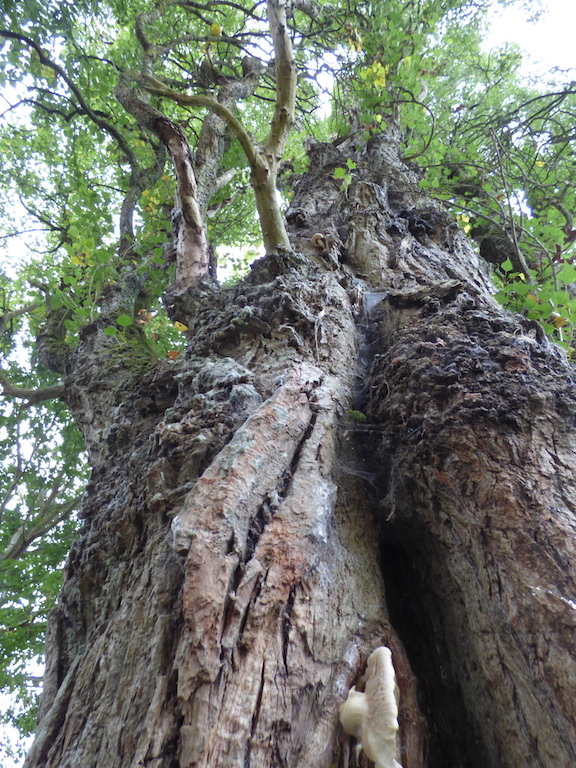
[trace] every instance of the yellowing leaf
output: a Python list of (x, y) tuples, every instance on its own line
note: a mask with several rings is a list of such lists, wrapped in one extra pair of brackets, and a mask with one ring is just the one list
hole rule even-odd
[[(560, 316), (552, 318), (552, 323), (554, 327), (559, 328), (564, 327), (567, 323), (568, 322), (567, 318), (566, 318), (562, 316)], [(555, 314), (557, 313), (552, 313)]]
[(91, 266), (93, 265), (93, 261), (89, 258), (89, 254), (81, 251), (78, 255), (74, 255), (70, 257), (70, 261), (72, 265), (84, 267)]
[(146, 324), (152, 320), (154, 316), (154, 312), (144, 308), (139, 309), (137, 314), (136, 323), (142, 325)]
[(184, 332), (188, 330), (188, 326), (178, 321), (174, 321), (174, 326), (179, 332)]
[(215, 21), (211, 23), (210, 27), (210, 31), (212, 35), (216, 36), (220, 36), (220, 35), (222, 31), (222, 27)]
[(537, 161), (535, 162), (536, 166), (537, 166), (541, 167), (545, 165), (545, 162), (543, 161)]

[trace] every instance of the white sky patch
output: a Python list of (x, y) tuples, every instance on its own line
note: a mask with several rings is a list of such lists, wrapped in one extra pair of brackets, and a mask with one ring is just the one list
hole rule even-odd
[[(531, 60), (521, 71), (531, 73), (542, 70), (549, 70), (555, 68), (565, 71), (564, 77), (567, 81), (576, 80), (576, 47), (574, 43), (574, 30), (576, 26), (576, 3), (571, 0), (534, 0), (529, 11), (518, 4), (495, 12), (489, 34), (485, 41), (485, 48), (489, 49), (510, 42), (517, 43)], [(530, 21), (531, 16), (542, 10), (536, 21)]]

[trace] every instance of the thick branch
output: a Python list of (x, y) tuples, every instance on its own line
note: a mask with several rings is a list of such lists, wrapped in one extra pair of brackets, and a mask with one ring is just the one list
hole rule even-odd
[(181, 105), (201, 107), (209, 109), (224, 120), (232, 132), (238, 138), (252, 169), (256, 165), (257, 152), (246, 130), (228, 108), (211, 96), (182, 94), (167, 87), (161, 81), (149, 76), (144, 76), (143, 86), (147, 92), (161, 97), (168, 98)]
[(294, 116), (296, 93), (296, 71), (291, 42), (288, 31), (284, 0), (268, 0), (267, 5), (268, 20), (273, 41), (275, 56), (276, 78), (276, 104), (270, 132), (266, 146), (266, 154), (277, 162), (281, 159), (284, 147), (294, 120)]
[(120, 213), (120, 236), (119, 253), (121, 257), (131, 249), (134, 241), (133, 217), (136, 206), (144, 190), (153, 186), (163, 173), (166, 155), (164, 145), (160, 144), (154, 149), (155, 159), (154, 164), (148, 168), (132, 167), (128, 187), (123, 200)]
[[(194, 159), (194, 169), (198, 186), (197, 200), (201, 213), (205, 216), (210, 200), (217, 191), (232, 178), (238, 169), (231, 169), (218, 179), (218, 174), (225, 151), (229, 141), (230, 135), (227, 122), (213, 112), (209, 110), (203, 121), (196, 145)], [(258, 73), (252, 73), (239, 80), (231, 80), (223, 84), (217, 96), (218, 103), (222, 105), (231, 111), (237, 100), (245, 99), (252, 95), (258, 83)]]
[(140, 125), (156, 135), (167, 149), (172, 159), (176, 177), (178, 200), (181, 216), (175, 220), (176, 230), (176, 281), (180, 288), (196, 284), (200, 278), (208, 272), (209, 252), (204, 222), (197, 201), (197, 191), (191, 151), (186, 137), (181, 128), (143, 99), (137, 91), (128, 85), (128, 76), (122, 76), (114, 94), (127, 111), (137, 120)]
[(278, 202), (276, 186), (277, 169), (294, 119), (296, 92), (296, 71), (283, 0), (268, 0), (267, 4), (269, 25), (274, 46), (276, 73), (276, 102), (269, 134), (264, 152), (257, 150), (247, 132), (242, 125), (227, 107), (212, 97), (203, 95), (185, 95), (171, 89), (155, 78), (146, 75), (142, 78), (143, 86), (148, 92), (161, 97), (168, 98), (183, 106), (205, 107), (225, 121), (232, 132), (239, 140), (248, 160), (252, 174), (252, 183), (266, 252), (271, 253), (280, 248), (291, 248)]
[[(273, 143), (275, 147), (273, 155), (265, 154), (256, 150), (246, 130), (230, 111), (212, 97), (200, 95), (184, 95), (170, 89), (154, 78), (144, 77), (144, 87), (149, 93), (168, 98), (182, 105), (206, 107), (225, 120), (231, 130), (240, 141), (251, 167), (252, 181), (265, 249), (266, 253), (274, 253), (279, 247), (290, 250), (290, 242), (285, 228), (283, 216), (278, 205), (276, 186), (276, 178), (279, 156), (276, 152), (281, 152), (288, 134), (289, 126), (281, 115), (282, 109), (276, 109), (275, 118), (279, 115), (276, 128), (273, 120), (268, 146)], [(278, 141), (271, 142), (272, 136), (278, 134)], [(279, 127), (282, 122), (284, 127)]]
[(266, 253), (272, 253), (279, 247), (290, 249), (290, 243), (285, 229), (283, 217), (278, 205), (276, 187), (276, 176), (279, 157), (277, 153), (282, 151), (290, 126), (284, 119), (282, 109), (277, 105), (267, 146), (274, 146), (273, 154), (259, 152), (255, 147), (245, 129), (229, 109), (210, 96), (181, 94), (165, 86), (155, 78), (144, 77), (144, 87), (149, 93), (170, 99), (182, 105), (206, 107), (227, 122), (228, 126), (241, 143), (251, 168), (252, 182)]
[(5, 372), (0, 370), (0, 385), (5, 396), (18, 398), (26, 400), (28, 405), (33, 405), (47, 400), (59, 398), (64, 394), (64, 387), (62, 384), (36, 389), (21, 387), (13, 384), (8, 377)]

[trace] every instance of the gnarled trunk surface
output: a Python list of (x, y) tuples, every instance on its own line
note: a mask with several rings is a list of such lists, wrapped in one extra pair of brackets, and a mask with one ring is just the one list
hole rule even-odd
[[(442, 766), (568, 766), (576, 763), (574, 624), (574, 374), (562, 355), (525, 322), (502, 312), (493, 301), (477, 255), (442, 207), (419, 193), (415, 171), (400, 162), (392, 132), (363, 144), (312, 145), (310, 170), (299, 185), (287, 215), (295, 255), (284, 251), (261, 260), (242, 283), (226, 289), (203, 284), (178, 297), (175, 313), (189, 328), (189, 342), (182, 360), (145, 363), (129, 344), (121, 349), (96, 324), (87, 329), (67, 381), (67, 399), (85, 435), (93, 470), (83, 506), (84, 529), (67, 562), (65, 584), (49, 630), (45, 690), (38, 735), (25, 766), (190, 767), (195, 766), (320, 768), (353, 764), (354, 756), (338, 725), (339, 707), (363, 671), (367, 655), (379, 644), (391, 646), (399, 684), (403, 767)], [(359, 166), (345, 191), (332, 174), (351, 156)], [(417, 676), (419, 703), (428, 720), (424, 728), (408, 658)]]

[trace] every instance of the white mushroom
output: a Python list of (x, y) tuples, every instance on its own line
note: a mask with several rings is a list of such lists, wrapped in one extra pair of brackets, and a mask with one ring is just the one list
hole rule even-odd
[(369, 656), (365, 676), (365, 693), (359, 692), (354, 686), (350, 689), (347, 700), (340, 708), (340, 721), (345, 732), (354, 737), (358, 741), (357, 750), (362, 749), (370, 760), (374, 762), (376, 768), (402, 768), (396, 759), (397, 753), (398, 711), (396, 696), (396, 681), (390, 648), (383, 646), (374, 650)]

